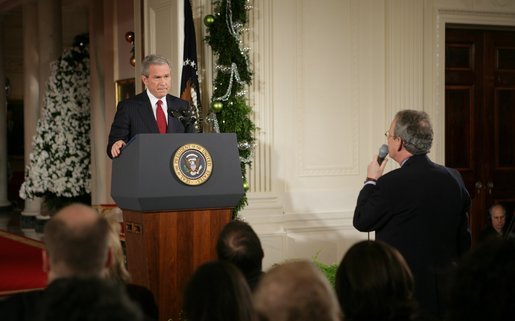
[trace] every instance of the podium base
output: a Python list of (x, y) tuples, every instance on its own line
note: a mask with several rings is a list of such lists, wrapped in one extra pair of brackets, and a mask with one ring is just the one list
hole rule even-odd
[(215, 245), (222, 229), (232, 218), (232, 208), (210, 209), (162, 212), (143, 212), (128, 210), (123, 210), (128, 268), (134, 283), (147, 287), (153, 292), (159, 308), (159, 321), (178, 320), (181, 312), (183, 291), (189, 279), (197, 267), (208, 261), (216, 259)]

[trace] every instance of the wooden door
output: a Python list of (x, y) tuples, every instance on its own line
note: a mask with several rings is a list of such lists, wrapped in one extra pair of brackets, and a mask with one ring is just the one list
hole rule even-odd
[(446, 29), (446, 67), (445, 114), (446, 118), (445, 131), (445, 161), (447, 166), (457, 168), (463, 176), (472, 198), (472, 205), (470, 216), (473, 239), (477, 238), (478, 234), (486, 225), (488, 209), (492, 204), (498, 202), (506, 206), (509, 214), (515, 209), (515, 54), (515, 30), (486, 30), (478, 27), (460, 26), (451, 26)]

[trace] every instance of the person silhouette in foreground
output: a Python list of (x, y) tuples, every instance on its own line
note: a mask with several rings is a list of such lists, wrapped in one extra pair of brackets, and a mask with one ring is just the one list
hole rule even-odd
[(108, 282), (104, 279), (93, 277), (72, 277), (70, 278), (61, 278), (52, 283), (52, 285), (48, 287), (42, 300), (40, 315), (36, 317), (35, 321), (87, 321), (91, 320), (100, 321), (143, 321), (143, 315), (140, 309), (129, 299), (124, 287), (120, 284)]
[(515, 294), (515, 239), (511, 238), (504, 239), (496, 237), (484, 241), (474, 246), (459, 262), (452, 278), (450, 296), (446, 321), (459, 321), (463, 320), (472, 321), (499, 321), (514, 320)]
[(53, 294), (54, 289), (61, 287), (61, 283), (70, 278), (96, 278), (105, 282), (109, 267), (112, 262), (108, 239), (109, 233), (109, 225), (106, 219), (98, 214), (97, 210), (82, 204), (72, 204), (61, 209), (44, 226), (44, 236), (45, 250), (43, 250), (43, 269), (48, 273), (48, 284), (46, 289), (16, 294), (0, 302), (0, 314), (3, 320), (34, 320), (45, 317), (44, 312), (45, 301), (48, 296)]
[(340, 308), (335, 293), (328, 280), (322, 273), (313, 263), (306, 261), (292, 261), (274, 267), (265, 273), (254, 293), (254, 304), (260, 320), (269, 321), (288, 321), (292, 320), (301, 321), (340, 321), (341, 313)]
[(337, 269), (335, 287), (338, 299), (343, 312), (345, 321), (361, 320), (380, 321), (398, 321), (431, 320), (429, 317), (423, 318), (414, 296), (414, 290), (415, 286), (412, 274), (403, 257), (396, 249), (381, 241), (362, 241), (353, 245), (344, 255)]
[(240, 220), (233, 220), (224, 226), (216, 245), (216, 251), (219, 260), (223, 260), (234, 264), (243, 274), (248, 283), (249, 287), (253, 292), (263, 274), (262, 267), (262, 261), (264, 256), (264, 252), (259, 238), (255, 232), (249, 224)]
[(185, 320), (192, 321), (257, 321), (257, 317), (252, 303), (250, 290), (242, 274), (233, 264), (223, 261), (213, 261), (202, 264), (193, 274), (186, 287), (183, 299), (183, 309)]
[(139, 305), (147, 320), (158, 320), (158, 308), (153, 293), (147, 288), (143, 286), (135, 284), (131, 282), (132, 278), (126, 266), (126, 258), (123, 249), (120, 237), (121, 227), (119, 219), (114, 211), (103, 213), (109, 223), (109, 244), (112, 255), (112, 263), (109, 267), (107, 277), (107, 279), (124, 286), (130, 299)]

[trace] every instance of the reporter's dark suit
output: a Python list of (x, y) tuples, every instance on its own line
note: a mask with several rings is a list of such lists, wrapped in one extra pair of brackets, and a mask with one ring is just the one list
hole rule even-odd
[(442, 313), (441, 299), (438, 294), (444, 285), (438, 271), (450, 265), (470, 247), (470, 233), (468, 227), (468, 211), (470, 204), (470, 198), (459, 172), (434, 163), (425, 155), (417, 155), (409, 158), (401, 168), (392, 171), (379, 178), (376, 185), (369, 184), (364, 186), (359, 195), (353, 219), (354, 226), (361, 231), (376, 231), (376, 239), (384, 241), (398, 249), (411, 269), (415, 278), (416, 296), (423, 308), (437, 315)]
[[(146, 91), (145, 91), (132, 98), (122, 101), (118, 104), (116, 113), (110, 131), (107, 148), (107, 155), (112, 159), (111, 150), (112, 146), (116, 141), (121, 140), (127, 142), (133, 137), (138, 134), (145, 133), (159, 133), (156, 120), (152, 108), (151, 103)], [(189, 103), (177, 97), (168, 94), (166, 97), (168, 109), (168, 122), (167, 133), (192, 133), (194, 129), (191, 124), (183, 124), (176, 115), (181, 115), (189, 109)]]

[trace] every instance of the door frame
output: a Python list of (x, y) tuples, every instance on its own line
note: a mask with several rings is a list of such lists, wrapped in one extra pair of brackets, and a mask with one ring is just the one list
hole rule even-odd
[(445, 60), (445, 32), (447, 24), (461, 24), (474, 25), (497, 26), (515, 26), (515, 12), (511, 13), (493, 12), (476, 12), (460, 10), (438, 9), (433, 10), (431, 32), (432, 36), (426, 38), (425, 48), (432, 48), (432, 60), (433, 64), (426, 63), (426, 68), (433, 68), (425, 71), (426, 76), (424, 80), (433, 86), (425, 86), (424, 102), (426, 107), (426, 110), (433, 120), (433, 129), (436, 134), (433, 144), (433, 154), (435, 161), (441, 164), (445, 164)]
[[(436, 147), (435, 154), (435, 158), (440, 164), (445, 164), (445, 62), (445, 42), (446, 28), (448, 24), (457, 25), (455, 24), (472, 25), (476, 26), (483, 25), (487, 29), (490, 27), (515, 27), (515, 13), (494, 13), (490, 12), (486, 13), (446, 10), (435, 10), (434, 19), (434, 32), (431, 38), (434, 42), (433, 50), (434, 68), (429, 74), (435, 78), (428, 77), (432, 82), (434, 91), (426, 96), (434, 93), (434, 101), (428, 102), (429, 98), (425, 99), (426, 106), (433, 110), (427, 112), (432, 116), (434, 129), (437, 134), (435, 138), (435, 143)], [(472, 200), (471, 207), (481, 206), (481, 199), (477, 198)], [(471, 217), (479, 218), (477, 214), (472, 208)]]

